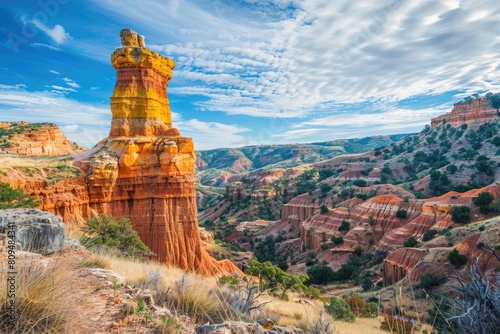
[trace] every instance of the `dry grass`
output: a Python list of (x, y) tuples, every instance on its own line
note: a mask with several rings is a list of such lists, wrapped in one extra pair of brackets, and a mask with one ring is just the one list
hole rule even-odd
[[(86, 262), (91, 262), (93, 261), (100, 264), (104, 264), (104, 269), (109, 269), (118, 274), (126, 278), (126, 284), (134, 286), (143, 287), (151, 280), (151, 276), (154, 275), (161, 277), (158, 286), (163, 289), (172, 286), (183, 278), (183, 276), (196, 276), (193, 274), (187, 274), (182, 270), (178, 268), (169, 267), (162, 263), (153, 261), (147, 262), (142, 262), (139, 260), (133, 260), (107, 254), (103, 254), (95, 253), (91, 259)], [(208, 279), (204, 279), (205, 282), (212, 282), (215, 286), (215, 280)]]
[(5, 299), (7, 295), (7, 281), (6, 264), (4, 264), (0, 275), (0, 294), (1, 298), (0, 313), (0, 331), (6, 333), (62, 333), (66, 331), (72, 318), (73, 305), (68, 296), (69, 288), (66, 283), (72, 268), (68, 262), (56, 261), (45, 265), (38, 258), (31, 260), (18, 260), (16, 270), (15, 305), (17, 313), (14, 325), (9, 324), (9, 310), (6, 306)]
[(83, 265), (90, 266), (94, 265), (109, 269), (126, 278), (126, 284), (143, 289), (151, 290), (155, 304), (169, 309), (179, 315), (187, 315), (197, 323), (209, 322), (213, 323), (222, 322), (231, 318), (235, 314), (222, 298), (222, 294), (214, 278), (201, 277), (192, 273), (187, 273), (177, 268), (172, 268), (158, 262), (141, 262), (106, 254), (95, 254), (92, 258), (84, 262)]
[(23, 167), (30, 168), (34, 168), (55, 167), (60, 164), (67, 164), (73, 159), (70, 155), (60, 156), (26, 156), (20, 155), (2, 154), (1, 156), (2, 169), (6, 168)]
[[(174, 313), (175, 317), (186, 315), (199, 324), (208, 322), (213, 323), (219, 323), (228, 320), (242, 319), (229, 307), (224, 296), (229, 292), (218, 286), (216, 280), (185, 272), (176, 268), (170, 268), (161, 263), (153, 262), (140, 262), (105, 254), (96, 254), (87, 263), (109, 269), (126, 278), (127, 284), (152, 291), (156, 305), (167, 307)], [(350, 323), (339, 321), (334, 322), (330, 332), (314, 331), (320, 317), (325, 325), (332, 322), (331, 317), (325, 312), (323, 302), (316, 300), (303, 299), (297, 293), (289, 293), (290, 301), (283, 301), (267, 296), (261, 297), (259, 302), (272, 301), (261, 309), (252, 312), (249, 319), (257, 320), (266, 317), (271, 319), (279, 326), (294, 326), (313, 334), (319, 333), (323, 334), (388, 333), (380, 329), (381, 318), (356, 318), (356, 322)], [(391, 305), (399, 305), (405, 312), (420, 311), (410, 288), (402, 282), (390, 291), (386, 291), (385, 302)], [(165, 319), (165, 328), (170, 328), (174, 334), (178, 325), (174, 319)], [(429, 327), (425, 325), (421, 330)]]

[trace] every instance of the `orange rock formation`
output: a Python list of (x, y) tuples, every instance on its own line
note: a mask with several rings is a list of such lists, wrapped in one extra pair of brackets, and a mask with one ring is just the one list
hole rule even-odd
[(112, 121), (109, 137), (101, 141), (91, 150), (77, 157), (79, 166), (87, 173), (87, 183), (89, 191), (89, 205), (95, 211), (109, 214), (115, 217), (128, 217), (144, 243), (155, 253), (158, 260), (186, 270), (193, 270), (206, 275), (239, 271), (232, 263), (219, 263), (209, 256), (203, 247), (198, 227), (195, 188), (195, 159), (194, 148), (191, 138), (182, 137), (177, 129), (172, 127), (171, 116), (166, 89), (175, 65), (174, 61), (149, 50), (145, 46), (143, 37), (128, 29), (121, 31), (122, 47), (115, 50), (111, 58), (112, 65), (117, 71), (117, 80), (111, 101)]
[(487, 99), (482, 98), (478, 99), (474, 99), (467, 102), (459, 103), (455, 104), (451, 112), (437, 117), (431, 120), (431, 127), (437, 126), (443, 123), (443, 121), (454, 126), (458, 126), (464, 124), (468, 124), (474, 121), (486, 122), (490, 122), (498, 119), (497, 111), (490, 106), (490, 101)]
[(11, 144), (0, 146), (0, 152), (15, 154), (19, 154), (31, 156), (41, 156), (62, 155), (73, 154), (84, 150), (73, 142), (69, 141), (61, 131), (57, 125), (48, 123), (40, 124), (33, 124), (22, 122), (11, 123), (9, 122), (0, 122), (0, 135), (4, 131), (14, 130), (20, 128), (8, 136), (1, 136)]

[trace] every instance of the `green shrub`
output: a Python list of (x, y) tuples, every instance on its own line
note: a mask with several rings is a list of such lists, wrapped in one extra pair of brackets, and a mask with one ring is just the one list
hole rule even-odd
[(449, 164), (446, 168), (446, 170), (452, 174), (454, 174), (458, 169), (458, 167), (452, 164), (450, 166)]
[(364, 180), (359, 179), (354, 181), (353, 180), (353, 185), (360, 187), (365, 187), (367, 186), (367, 182)]
[(121, 255), (134, 257), (147, 256), (151, 255), (151, 253), (146, 245), (140, 239), (136, 232), (132, 228), (129, 220), (125, 218), (115, 221), (114, 218), (103, 214), (98, 215), (100, 216), (86, 219), (86, 225), (81, 229), (85, 233), (80, 240), (87, 248), (96, 249), (104, 248), (106, 250), (118, 250)]
[(427, 273), (420, 276), (420, 287), (426, 290), (428, 290), (435, 286), (437, 286), (446, 281), (446, 277), (439, 277), (432, 273)]
[(494, 198), (493, 194), (489, 192), (480, 192), (477, 197), (473, 197), (472, 200), (474, 204), (480, 208), (480, 212), (486, 215), (489, 211), (490, 204), (493, 202)]
[(0, 184), (0, 210), (12, 208), (34, 208), (40, 205), (41, 201), (32, 196), (29, 196), (24, 193), (22, 189), (15, 189), (11, 188), (9, 184)]
[(365, 306), (365, 311), (363, 315), (363, 317), (370, 318), (376, 318), (378, 315), (378, 307), (377, 303), (373, 302), (367, 302)]
[(259, 291), (269, 291), (272, 295), (279, 296), (283, 296), (283, 292), (292, 291), (304, 292), (305, 294), (316, 295), (316, 291), (307, 287), (304, 283), (308, 278), (308, 275), (293, 275), (285, 272), (281, 269), (272, 265), (272, 263), (268, 261), (261, 263), (256, 260), (250, 260), (250, 268), (244, 272), (248, 275), (259, 277)]
[(338, 245), (343, 243), (344, 242), (343, 237), (344, 236), (341, 236), (337, 237), (333, 236), (332, 235), (331, 240), (334, 244), (334, 245)]
[(322, 205), (321, 205), (320, 209), (320, 213), (323, 214), (328, 212), (329, 211), (328, 207), (324, 204)]
[(325, 284), (334, 280), (334, 272), (332, 268), (327, 266), (326, 266), (315, 265), (307, 269), (307, 274), (309, 278), (310, 283), (315, 284)]
[(448, 260), (456, 267), (459, 267), (463, 265), (467, 262), (467, 258), (466, 256), (459, 253), (457, 249), (454, 249), (454, 250), (450, 252), (448, 256)]
[(322, 193), (328, 193), (332, 188), (332, 186), (326, 183), (321, 183), (320, 185), (320, 189)]
[(337, 297), (330, 297), (330, 304), (324, 306), (326, 311), (336, 320), (341, 320), (349, 322), (353, 322), (356, 317), (354, 313), (350, 310), (349, 306), (346, 301), (341, 298)]
[(355, 246), (354, 253), (355, 254), (358, 256), (361, 256), (362, 255), (364, 251), (362, 247), (358, 245), (356, 248)]
[(361, 281), (361, 286), (364, 291), (368, 291), (369, 290), (374, 286), (372, 280), (370, 278), (366, 277)]
[(396, 213), (396, 217), (400, 219), (404, 219), (407, 218), (407, 211), (403, 209), (398, 209)]
[(451, 212), (452, 220), (457, 223), (469, 223), (470, 221), (470, 208), (467, 206), (453, 206), (451, 210)]
[(349, 231), (350, 229), (350, 223), (347, 221), (343, 220), (341, 224), (338, 229), (338, 231)]
[(418, 242), (413, 236), (409, 238), (404, 242), (404, 247), (413, 247), (417, 246)]
[(425, 232), (422, 238), (422, 241), (428, 241), (434, 238), (434, 237), (438, 232), (439, 231), (435, 230), (432, 229)]
[(289, 267), (286, 261), (283, 261), (278, 264), (278, 268), (279, 268), (285, 272), (289, 269)]

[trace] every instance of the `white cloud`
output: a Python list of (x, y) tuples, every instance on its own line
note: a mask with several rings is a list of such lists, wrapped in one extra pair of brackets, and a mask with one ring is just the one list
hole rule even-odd
[(35, 19), (31, 21), (34, 25), (48, 36), (57, 44), (63, 44), (71, 40), (71, 38), (70, 34), (65, 31), (64, 27), (60, 26), (62, 25), (57, 24), (52, 28), (50, 28), (39, 21)]
[(51, 45), (46, 44), (42, 43), (32, 43), (28, 45), (31, 45), (29, 46), (36, 47), (42, 47), (57, 51), (61, 50), (60, 49)]
[[(26, 85), (0, 85), (0, 112), (4, 121), (52, 122), (61, 126), (63, 131), (68, 130), (67, 137), (72, 140), (86, 147), (91, 147), (108, 135), (111, 118), (111, 113), (107, 105), (103, 106), (82, 103), (51, 91), (28, 91)], [(69, 89), (71, 88), (58, 87), (58, 88)], [(76, 119), (79, 123), (74, 123)], [(56, 92), (60, 89), (54, 89)]]
[(75, 89), (71, 88), (64, 87), (56, 85), (51, 85), (50, 87), (54, 89), (57, 92), (78, 92)]
[[(182, 84), (171, 93), (187, 95), (205, 95), (209, 100), (199, 104), (200, 109), (263, 117), (282, 117), (311, 115), (333, 103), (354, 103), (370, 101), (397, 101), (415, 96), (434, 95), (457, 90), (500, 90), (500, 80), (496, 74), (500, 66), (500, 60), (497, 56), (500, 43), (497, 33), (500, 29), (500, 12), (494, 0), (467, 1), (447, 0), (411, 2), (400, 0), (391, 0), (387, 2), (355, 2), (348, 0), (331, 1), (327, 0), (275, 1), (246, 0), (247, 5), (217, 1), (207, 3), (187, 0), (174, 2), (178, 8), (182, 8), (182, 16), (161, 1), (147, 0), (140, 10), (129, 0), (118, 3), (111, 0), (94, 0), (95, 4), (104, 8), (114, 15), (144, 27), (151, 48), (174, 58), (178, 64), (173, 79), (182, 80)], [(164, 40), (169, 40), (169, 45), (160, 45)]]
[(80, 88), (80, 87), (74, 80), (67, 78), (69, 77), (65, 77), (61, 79), (69, 86), (76, 89), (76, 88)]
[(49, 74), (50, 73), (58, 75), (61, 74), (55, 70), (49, 70)]
[(61, 126), (61, 130), (64, 132), (62, 133), (73, 133), (77, 131), (78, 130), (80, 130), (80, 126), (77, 124), (68, 124), (70, 125), (66, 125), (62, 127)]
[(195, 119), (185, 120), (181, 119), (179, 114), (173, 113), (174, 126), (178, 128), (183, 136), (192, 137), (195, 144), (195, 149), (198, 150), (211, 149), (217, 147), (235, 147), (242, 146), (248, 143), (248, 140), (239, 133), (250, 131), (249, 129), (234, 125), (225, 124), (217, 122), (206, 122)]
[(304, 141), (315, 141), (315, 138), (329, 138), (328, 140), (335, 139), (350, 138), (399, 133), (419, 132), (425, 125), (430, 123), (430, 119), (443, 114), (451, 109), (451, 104), (444, 104), (436, 107), (415, 110), (393, 107), (388, 107), (384, 110), (375, 112), (369, 109), (363, 112), (354, 111), (347, 113), (342, 113), (315, 118), (307, 121), (291, 125), (289, 130), (273, 135), (278, 140), (289, 142)]

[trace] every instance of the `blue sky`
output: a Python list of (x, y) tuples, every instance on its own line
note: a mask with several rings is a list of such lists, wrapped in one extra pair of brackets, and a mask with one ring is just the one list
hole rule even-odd
[(424, 0), (420, 1), (398, 0), (377, 1), (359, 0), (140, 0), (5, 0), (0, 3), (0, 121), (56, 122), (69, 138), (89, 148), (107, 135), (110, 121), (109, 98), (112, 94), (116, 76), (109, 62), (111, 53), (120, 45), (119, 32), (122, 28), (130, 28), (145, 36), (149, 48), (175, 60), (177, 65), (168, 89), (174, 123), (183, 135), (193, 137), (197, 149), (276, 143), (316, 142), (336, 139), (419, 131), (431, 118), (449, 111), (453, 104), (470, 93), (500, 92), (500, 3), (496, 0)]

